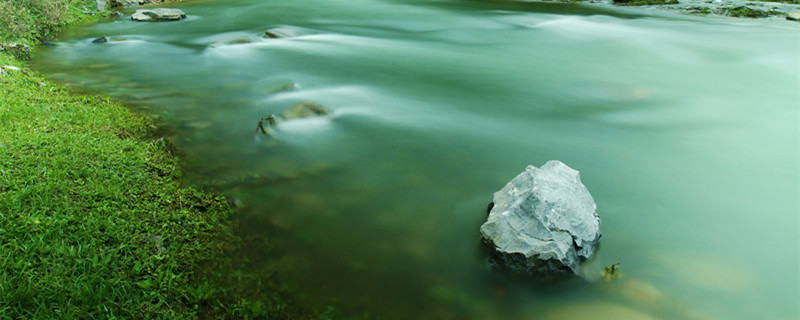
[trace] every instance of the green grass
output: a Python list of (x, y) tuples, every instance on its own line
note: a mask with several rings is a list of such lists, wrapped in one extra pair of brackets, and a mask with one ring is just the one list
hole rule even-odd
[[(274, 272), (247, 272), (241, 267), (247, 261), (236, 255), (243, 243), (235, 234), (235, 219), (226, 199), (182, 184), (176, 148), (170, 142), (153, 136), (155, 127), (150, 120), (103, 96), (79, 93), (52, 82), (26, 68), (24, 58), (9, 52), (0, 52), (0, 66), (17, 66), (21, 71), (6, 71), (0, 78), (0, 319), (188, 319), (309, 318), (303, 309), (295, 305)], [(94, 11), (94, 0), (0, 0), (0, 42), (17, 42), (33, 46), (51, 38), (67, 25), (94, 21), (98, 17), (82, 14), (83, 6)]]
[(96, 16), (82, 14), (83, 6), (92, 11), (95, 7), (95, 0), (2, 0), (0, 4), (0, 31), (0, 42), (20, 42), (31, 45), (41, 41), (51, 39), (67, 25), (87, 22), (95, 20)]
[[(166, 140), (148, 140), (153, 127), (148, 120), (103, 97), (77, 94), (24, 70), (20, 72), (9, 71), (0, 80), (0, 246), (0, 318), (33, 318), (182, 317), (195, 314), (194, 307), (206, 299), (196, 271), (201, 264), (222, 254), (235, 238), (231, 232), (231, 211), (225, 198), (204, 193), (180, 183), (180, 172), (172, 145)], [(0, 56), (0, 65), (20, 63), (7, 56)]]

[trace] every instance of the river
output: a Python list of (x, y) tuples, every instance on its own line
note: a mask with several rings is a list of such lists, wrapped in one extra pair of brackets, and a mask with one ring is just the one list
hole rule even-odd
[[(778, 19), (759, 20), (689, 16), (653, 10), (550, 3), (438, 0), (274, 0), (196, 0), (178, 5), (189, 17), (182, 22), (138, 23), (125, 18), (72, 28), (58, 38), (55, 47), (40, 49), (31, 65), (53, 79), (111, 95), (160, 120), (166, 134), (185, 152), (189, 180), (223, 191), (242, 208), (243, 233), (266, 234), (270, 245), (252, 244), (245, 253), (282, 270), (283, 281), (296, 290), (304, 304), (397, 319), (707, 319), (798, 319), (799, 291), (798, 180), (800, 81), (800, 35), (798, 24)], [(541, 288), (490, 270), (480, 246), (479, 230), (492, 194), (530, 164), (538, 166), (557, 158), (577, 170), (598, 205), (603, 235), (597, 255), (582, 267), (593, 283)], [(332, 111), (330, 116), (282, 121), (269, 136), (254, 133), (258, 120), (303, 101), (322, 104)], [(604, 266), (620, 261), (624, 278), (606, 284), (599, 278)], [(293, 28), (299, 37), (267, 40), (261, 34), (270, 27)], [(99, 36), (110, 36), (109, 44), (90, 43)]]

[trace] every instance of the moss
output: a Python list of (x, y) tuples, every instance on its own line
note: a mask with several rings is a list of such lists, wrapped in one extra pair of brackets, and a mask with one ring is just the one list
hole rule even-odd
[(614, 4), (622, 6), (637, 6), (658, 5), (662, 5), (679, 4), (678, 0), (614, 0)]
[(743, 6), (732, 8), (723, 11), (728, 15), (733, 17), (748, 18), (763, 18), (775, 15), (779, 15), (782, 13), (772, 10), (766, 11), (749, 7)]
[(711, 9), (708, 7), (703, 7), (697, 6), (695, 7), (691, 7), (686, 9), (688, 13), (692, 14), (701, 15), (707, 15), (712, 13)]

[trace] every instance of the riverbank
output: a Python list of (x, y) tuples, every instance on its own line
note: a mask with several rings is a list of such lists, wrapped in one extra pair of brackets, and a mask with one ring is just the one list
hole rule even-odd
[(739, 18), (778, 18), (790, 20), (797, 20), (800, 13), (800, 5), (797, 0), (785, 1), (759, 1), (725, 0), (683, 0), (663, 1), (660, 4), (658, 0), (624, 1), (613, 1), (615, 5), (629, 6), (652, 6), (667, 10), (677, 11), (688, 14), (697, 15), (714, 15), (727, 16)]
[(233, 211), (224, 197), (187, 186), (182, 182), (178, 151), (170, 141), (156, 136), (156, 124), (144, 115), (135, 113), (116, 101), (101, 95), (81, 93), (53, 82), (27, 68), (26, 60), (36, 47), (70, 25), (93, 22), (109, 12), (97, 11), (95, 0), (69, 1), (24, 0), (0, 3), (1, 42), (4, 48), (0, 54), (0, 197), (0, 318), (54, 319), (59, 318), (242, 318), (263, 316), (280, 317), (298, 313), (278, 284), (266, 286), (271, 292), (250, 293), (233, 288), (253, 279), (234, 272), (239, 262), (235, 255), (242, 241), (235, 235), (236, 222)]
[[(713, 15), (734, 17), (737, 18), (777, 18), (797, 21), (800, 17), (800, 1), (796, 0), (783, 0), (773, 1), (757, 0), (753, 1), (741, 0), (578, 0), (577, 2), (589, 3), (604, 6), (627, 7), (645, 7), (649, 8), (680, 12), (685, 14), (705, 16)], [(550, 2), (554, 0), (542, 0), (542, 2)]]

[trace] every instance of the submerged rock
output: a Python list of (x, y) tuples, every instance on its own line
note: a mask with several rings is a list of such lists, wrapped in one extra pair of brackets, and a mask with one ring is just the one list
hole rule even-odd
[(591, 257), (601, 236), (599, 228), (600, 220), (594, 200), (586, 188), (581, 182), (578, 172), (559, 161), (550, 161), (540, 168), (530, 166), (500, 190), (494, 194), (494, 205), (491, 209), (488, 219), (480, 228), (481, 235), (484, 242), (491, 247), (490, 260), (494, 266), (506, 268), (516, 273), (526, 275), (540, 281), (551, 281), (570, 277), (579, 274), (579, 264)]
[(644, 311), (638, 310), (634, 307), (627, 305), (627, 306), (612, 302), (598, 300), (600, 301), (582, 301), (556, 304), (544, 312), (543, 316), (537, 319), (550, 320), (577, 319), (610, 320), (630, 319), (641, 320), (654, 320), (659, 319)]
[(254, 42), (253, 40), (246, 36), (238, 36), (234, 37), (226, 37), (213, 42), (208, 46), (212, 48), (234, 45), (247, 44)]
[(283, 84), (266, 89), (267, 92), (274, 93), (285, 92), (295, 90), (301, 87), (298, 84), (294, 82), (288, 82)]
[(109, 38), (107, 36), (103, 36), (93, 40), (92, 43), (99, 44), (105, 43), (109, 42)]
[(294, 105), (288, 109), (281, 113), (281, 117), (286, 120), (298, 118), (304, 118), (308, 117), (317, 116), (327, 115), (330, 111), (325, 107), (317, 103), (305, 102), (301, 102)]
[(267, 117), (263, 118), (258, 122), (255, 134), (262, 133), (265, 135), (270, 136), (270, 128), (277, 126), (281, 121), (294, 119), (328, 115), (330, 111), (322, 105), (310, 102), (300, 102), (286, 110), (279, 115), (272, 114)]
[(272, 28), (265, 31), (264, 36), (266, 38), (288, 38), (297, 37), (299, 34), (294, 30), (287, 28), (283, 27), (279, 27), (277, 28)]
[(137, 21), (145, 22), (168, 21), (175, 21), (180, 20), (186, 18), (186, 14), (182, 10), (178, 9), (170, 8), (158, 8), (154, 9), (139, 9), (131, 16), (132, 20)]

